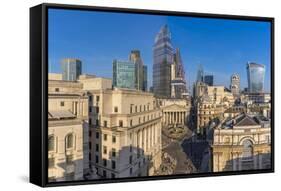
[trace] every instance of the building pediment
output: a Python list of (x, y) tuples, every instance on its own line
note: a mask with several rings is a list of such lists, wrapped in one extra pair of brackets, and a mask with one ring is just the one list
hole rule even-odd
[(187, 107), (182, 105), (175, 104), (171, 104), (173, 105), (165, 106), (163, 109), (164, 113), (166, 111), (187, 111)]

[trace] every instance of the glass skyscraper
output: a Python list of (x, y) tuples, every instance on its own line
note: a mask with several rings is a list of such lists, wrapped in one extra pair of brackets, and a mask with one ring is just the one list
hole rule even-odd
[(68, 81), (76, 81), (78, 78), (80, 74), (81, 76), (82, 70), (82, 62), (79, 60), (78, 59), (66, 58), (61, 61), (62, 75), (62, 79)]
[(212, 75), (205, 75), (204, 78), (204, 83), (205, 83), (209, 86), (213, 86), (214, 82), (213, 84), (214, 80), (214, 76)]
[(138, 90), (146, 91), (147, 89), (147, 66), (144, 65), (142, 59), (141, 60), (141, 55), (139, 50), (132, 50), (129, 56), (129, 60), (135, 64), (135, 88)]
[(155, 39), (153, 51), (153, 57), (154, 61), (153, 66), (153, 90), (154, 94), (158, 97), (170, 97), (171, 91), (171, 64), (173, 64), (173, 48), (171, 42), (171, 34), (167, 25), (164, 25), (160, 30)]
[(135, 65), (133, 62), (127, 61), (122, 61), (114, 60), (113, 63), (113, 86), (115, 87), (122, 88), (135, 89)]
[(264, 65), (250, 62), (248, 62), (247, 65), (247, 69), (248, 85), (248, 89), (249, 93), (260, 93), (264, 91), (264, 83), (265, 71), (265, 67)]

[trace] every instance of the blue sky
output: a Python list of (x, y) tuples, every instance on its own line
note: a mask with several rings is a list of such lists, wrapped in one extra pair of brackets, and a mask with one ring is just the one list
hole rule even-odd
[(214, 74), (214, 84), (229, 86), (231, 73), (238, 73), (241, 78), (241, 88), (247, 87), (246, 62), (251, 61), (266, 65), (265, 84), (265, 90), (270, 91), (270, 22), (264, 22), (202, 18), (169, 16), (155, 16), (139, 14), (117, 13), (109, 13), (89, 11), (69, 10), (49, 9), (49, 38), (48, 36), (49, 44), (49, 72), (61, 73), (60, 60), (67, 57), (77, 58), (82, 61), (82, 72), (99, 76), (112, 78), (112, 63), (113, 59), (127, 60), (129, 54), (132, 49), (139, 49), (144, 62), (148, 67), (148, 81), (150, 87), (152, 83), (153, 47), (154, 39), (163, 24), (168, 24), (172, 35), (172, 43), (174, 48), (178, 47), (180, 49), (186, 73), (186, 78), (190, 86), (196, 78), (198, 64), (202, 65), (206, 74)]

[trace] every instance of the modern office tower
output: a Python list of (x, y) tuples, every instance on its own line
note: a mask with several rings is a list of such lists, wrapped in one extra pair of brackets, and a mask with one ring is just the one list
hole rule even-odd
[(171, 94), (171, 64), (173, 64), (173, 48), (171, 42), (171, 34), (167, 25), (164, 25), (156, 36), (154, 44), (153, 53), (153, 58), (154, 62), (153, 67), (153, 89), (155, 96), (160, 97), (164, 97), (169, 98)]
[(248, 85), (248, 89), (249, 93), (260, 93), (264, 91), (264, 83), (265, 71), (265, 67), (264, 65), (251, 62), (248, 62), (247, 65), (247, 69)]
[(240, 92), (240, 78), (238, 74), (235, 74), (231, 75), (231, 80), (230, 89), (232, 93), (235, 97), (239, 96)]
[(197, 74), (197, 78), (196, 82), (204, 82), (204, 71), (202, 65), (200, 64), (198, 68)]
[(204, 83), (205, 83), (209, 86), (213, 86), (214, 85), (213, 81), (214, 83), (214, 76), (212, 75), (205, 75), (204, 78)]
[(185, 77), (185, 73), (179, 49), (177, 48), (175, 53), (174, 56), (174, 61), (172, 65), (171, 66), (171, 97), (174, 98), (182, 98), (186, 96), (187, 94), (186, 82)]
[(82, 70), (82, 62), (79, 60), (78, 59), (66, 58), (61, 61), (62, 75), (62, 79), (66, 81), (76, 81), (78, 78), (80, 74), (81, 76)]
[(147, 91), (148, 89), (148, 87), (147, 82), (148, 84), (147, 74), (148, 70), (147, 72), (147, 67), (145, 64), (143, 67), (143, 78), (144, 76), (143, 81), (143, 91)]
[(113, 85), (114, 87), (131, 89), (135, 89), (135, 64), (132, 62), (126, 61), (122, 61), (114, 60), (113, 63)]
[(145, 91), (147, 90), (147, 66), (144, 65), (142, 60), (141, 58), (140, 51), (138, 50), (132, 50), (129, 56), (129, 60), (135, 64), (135, 89)]

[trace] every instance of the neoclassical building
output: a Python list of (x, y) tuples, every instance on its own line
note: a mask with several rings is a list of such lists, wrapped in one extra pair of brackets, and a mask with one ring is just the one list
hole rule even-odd
[(90, 102), (90, 131), (91, 165), (97, 169), (98, 175), (102, 178), (135, 177), (136, 176), (151, 176), (159, 167), (161, 163), (161, 123), (162, 113), (160, 108), (156, 106), (155, 99), (151, 93), (141, 91), (115, 88), (116, 89), (89, 90), (91, 95)]
[(137, 176), (151, 176), (159, 167), (161, 163), (161, 126), (162, 113), (160, 108), (157, 104), (153, 94), (146, 92), (137, 90), (117, 88), (112, 88), (112, 83), (110, 79), (100, 78), (88, 78), (80, 81), (89, 96), (89, 125), (90, 129), (89, 136), (89, 142), (90, 152), (89, 156), (91, 169), (96, 169), (99, 177), (104, 178), (132, 177)]
[(204, 83), (200, 82), (198, 82), (195, 87), (195, 92), (197, 96), (196, 98), (195, 96), (195, 110), (197, 115), (197, 119), (196, 123), (197, 133), (199, 133), (203, 135), (206, 135), (206, 129), (211, 124), (209, 123), (213, 120), (221, 120), (223, 119), (224, 111), (230, 108), (234, 105), (234, 98), (231, 92), (227, 90), (224, 86), (209, 86)]
[(50, 79), (48, 82), (48, 162), (48, 173), (49, 181), (57, 181), (80, 180), (90, 173), (88, 155), (89, 152), (88, 147), (88, 96), (82, 90), (82, 84), (75, 82), (61, 80), (56, 76), (55, 80)]
[(211, 151), (212, 155), (211, 163), (213, 172), (228, 171), (253, 170), (251, 169), (265, 169), (271, 167), (271, 142), (270, 135), (271, 129), (270, 124), (270, 120), (262, 116), (257, 116), (253, 117), (245, 114), (241, 114), (221, 124), (214, 129), (213, 140)]
[(186, 99), (157, 99), (158, 105), (161, 107), (163, 115), (162, 119), (162, 123), (165, 125), (178, 124), (185, 125), (187, 122), (190, 112), (190, 101)]

